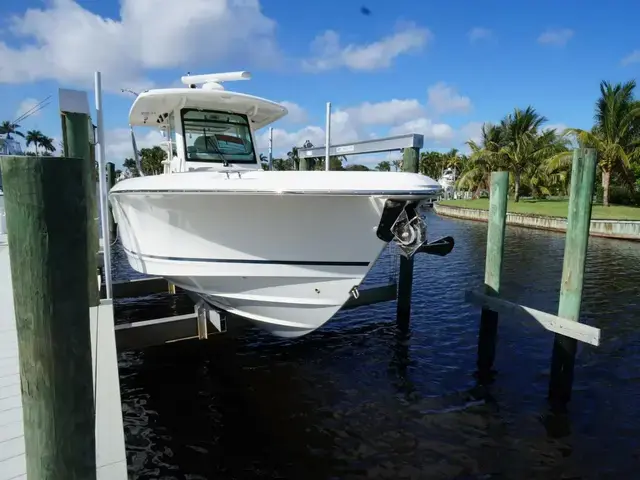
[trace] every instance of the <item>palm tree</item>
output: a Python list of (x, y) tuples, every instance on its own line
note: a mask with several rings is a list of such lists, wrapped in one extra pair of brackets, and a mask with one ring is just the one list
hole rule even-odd
[(420, 173), (435, 179), (440, 178), (446, 166), (447, 158), (442, 153), (435, 151), (429, 151), (420, 153)]
[(26, 146), (28, 147), (32, 144), (34, 145), (36, 157), (38, 154), (38, 146), (42, 144), (42, 142), (45, 137), (41, 131), (37, 130), (28, 130), (26, 137)]
[(298, 147), (294, 146), (287, 154), (287, 160), (291, 162), (292, 165), (294, 170), (299, 170), (299, 165), (300, 161), (298, 153)]
[(605, 81), (600, 82), (600, 98), (596, 101), (595, 116), (595, 124), (591, 131), (574, 128), (565, 129), (565, 134), (574, 136), (582, 147), (588, 147), (595, 148), (598, 154), (600, 169), (602, 173), (603, 201), (603, 206), (609, 206), (609, 194), (612, 173), (625, 173), (630, 167), (630, 159), (634, 156), (640, 156), (640, 150), (636, 147), (640, 146), (640, 104), (634, 98), (635, 80), (613, 85)]
[(495, 125), (488, 123), (482, 125), (481, 134), (481, 140), (479, 144), (472, 140), (465, 142), (471, 151), (468, 161), (463, 165), (460, 175), (456, 183), (457, 187), (462, 190), (476, 190), (476, 197), (482, 189), (489, 190), (491, 173), (502, 167), (498, 153), (500, 149), (502, 138), (502, 130), (500, 125)]
[(7, 139), (12, 139), (12, 135), (16, 135), (25, 138), (25, 135), (17, 129), (21, 128), (20, 125), (14, 123), (9, 121), (3, 121), (0, 125), (0, 134), (5, 134)]
[(40, 139), (40, 143), (39, 141), (40, 146), (44, 149), (44, 155), (50, 154), (56, 151), (56, 149), (54, 145), (53, 146), (54, 139), (50, 137), (43, 135)]
[(544, 131), (541, 135), (538, 131), (547, 118), (537, 113), (531, 105), (524, 110), (516, 108), (499, 123), (502, 132), (501, 147), (497, 154), (506, 168), (513, 174), (514, 188), (514, 201), (519, 203), (521, 180), (522, 174), (534, 164), (540, 163), (545, 158), (549, 158), (554, 152), (556, 136), (554, 131)]

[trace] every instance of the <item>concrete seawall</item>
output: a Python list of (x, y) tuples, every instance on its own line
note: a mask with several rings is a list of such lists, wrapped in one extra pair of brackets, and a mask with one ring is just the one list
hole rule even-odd
[[(636, 241), (640, 241), (640, 221), (591, 219), (590, 235), (595, 236)], [(511, 213), (507, 212), (506, 224), (559, 232), (567, 232), (567, 218), (525, 214)], [(483, 222), (488, 222), (488, 210), (483, 210), (457, 207), (435, 203), (434, 210), (438, 215)]]

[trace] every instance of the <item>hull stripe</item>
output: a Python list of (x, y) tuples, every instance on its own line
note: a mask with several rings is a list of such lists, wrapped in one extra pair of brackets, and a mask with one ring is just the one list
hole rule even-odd
[(249, 259), (223, 259), (213, 258), (191, 257), (182, 257), (166, 256), (150, 255), (137, 253), (123, 247), (124, 250), (130, 255), (142, 258), (183, 262), (225, 263), (238, 264), (284, 265), (317, 266), (335, 266), (358, 267), (364, 267), (369, 266), (370, 262), (344, 261), (333, 261), (279, 260)]

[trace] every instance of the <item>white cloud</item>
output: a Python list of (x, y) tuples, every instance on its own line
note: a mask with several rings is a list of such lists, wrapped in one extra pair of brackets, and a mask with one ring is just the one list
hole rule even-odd
[(305, 123), (308, 117), (307, 113), (304, 108), (293, 102), (285, 101), (281, 101), (280, 104), (286, 108), (287, 108), (288, 112), (284, 119), (289, 122), (294, 123)]
[(373, 43), (357, 45), (358, 44), (341, 45), (340, 37), (337, 32), (329, 30), (316, 37), (311, 46), (313, 58), (303, 62), (303, 67), (312, 71), (321, 71), (345, 67), (352, 70), (363, 71), (368, 71), (386, 68), (390, 67), (394, 59), (400, 55), (419, 51), (434, 37), (428, 29), (419, 27), (412, 24), (398, 26), (397, 32)]
[(461, 127), (459, 131), (459, 136), (461, 144), (471, 140), (478, 143), (483, 139), (481, 134), (482, 130), (483, 122), (469, 122)]
[[(325, 142), (325, 128), (313, 125), (309, 125), (294, 131), (288, 131), (282, 128), (273, 128), (273, 146), (275, 155), (280, 155), (287, 152), (294, 146), (302, 146), (308, 139), (314, 146), (322, 146)], [(341, 110), (332, 111), (331, 118), (331, 143), (336, 144), (356, 141), (362, 138), (364, 134), (359, 125), (350, 115), (347, 111)], [(259, 151), (268, 149), (268, 129), (265, 128), (255, 136)]]
[(0, 70), (0, 82), (17, 83), (49, 79), (76, 85), (90, 85), (95, 70), (102, 71), (104, 88), (117, 91), (121, 88), (143, 89), (150, 86), (152, 82), (145, 75), (146, 70), (187, 67), (195, 62), (212, 64), (240, 56), (246, 64), (270, 65), (278, 61), (279, 53), (275, 38), (275, 22), (262, 14), (258, 0), (120, 0), (120, 14), (118, 19), (102, 17), (84, 8), (73, 0), (50, 0), (43, 9), (33, 8), (10, 19), (10, 32), (23, 42), (17, 48), (0, 41), (0, 56), (3, 60)]
[(404, 122), (419, 116), (423, 113), (423, 108), (418, 100), (414, 99), (407, 99), (403, 100), (393, 99), (389, 101), (376, 103), (366, 102), (356, 107), (347, 108), (346, 111), (355, 122), (362, 125), (393, 125)]
[[(376, 133), (367, 131), (367, 127), (378, 126), (396, 126), (404, 123), (423, 114), (423, 109), (418, 100), (412, 99), (399, 100), (393, 99), (389, 101), (374, 103), (366, 102), (356, 106), (333, 110), (331, 116), (331, 144), (337, 144), (369, 139), (377, 137)], [(322, 126), (311, 125), (292, 131), (281, 128), (273, 128), (273, 140), (274, 152), (278, 155), (285, 153), (293, 146), (301, 146), (307, 139), (314, 145), (319, 146), (324, 145), (325, 141), (324, 121)], [(258, 148), (264, 151), (268, 146), (268, 128), (257, 135)]]
[(565, 27), (564, 29), (550, 29), (542, 33), (537, 39), (538, 43), (545, 45), (561, 46), (565, 46), (568, 42), (574, 35), (574, 31)]
[(425, 139), (437, 143), (447, 142), (453, 140), (455, 135), (454, 129), (449, 125), (445, 123), (438, 123), (426, 117), (423, 117), (411, 120), (390, 129), (389, 135), (397, 135), (409, 133), (415, 133), (424, 135)]
[[(133, 158), (133, 150), (130, 130), (126, 128), (118, 128), (105, 131), (105, 154), (107, 162), (113, 162), (116, 166), (120, 166), (126, 158)], [(138, 149), (147, 148), (157, 145), (163, 140), (162, 134), (158, 130), (152, 129), (142, 129), (135, 132), (136, 145)]]
[[(478, 122), (470, 122), (457, 129), (448, 124), (426, 116), (424, 107), (417, 99), (391, 99), (393, 100), (374, 103), (366, 102), (359, 105), (334, 110), (332, 114), (331, 137), (332, 144), (338, 144), (409, 133), (423, 134), (425, 138), (425, 148), (440, 146), (444, 148), (463, 148), (463, 143), (472, 138), (478, 140), (482, 123)], [(275, 157), (284, 155), (294, 146), (302, 146), (308, 139), (314, 146), (322, 146), (325, 142), (324, 121), (321, 125), (309, 125), (296, 130), (290, 130), (279, 127), (273, 129), (273, 146)], [(431, 90), (431, 107), (438, 111), (459, 112), (469, 110), (471, 103), (468, 98), (459, 96), (450, 88), (438, 83), (439, 87)], [(258, 149), (264, 152), (268, 146), (268, 129), (257, 134)], [(354, 162), (361, 163), (358, 158)]]
[(450, 113), (466, 113), (470, 111), (472, 107), (471, 101), (468, 97), (460, 95), (452, 87), (448, 86), (443, 82), (440, 82), (428, 88), (428, 107), (437, 114)]
[(621, 65), (625, 66), (636, 63), (640, 63), (640, 49), (636, 50), (635, 50), (621, 60)]
[[(15, 114), (15, 118), (19, 118), (23, 115), (29, 112), (41, 102), (34, 98), (25, 98), (20, 104)], [(29, 117), (36, 117), (40, 115), (40, 110), (29, 113)]]
[(492, 30), (482, 27), (474, 27), (468, 32), (468, 36), (471, 43), (484, 39), (490, 39), (493, 35)]
[(562, 134), (563, 131), (568, 127), (566, 124), (562, 123), (553, 123), (551, 124), (543, 125), (542, 130), (548, 130), (555, 129), (557, 134)]

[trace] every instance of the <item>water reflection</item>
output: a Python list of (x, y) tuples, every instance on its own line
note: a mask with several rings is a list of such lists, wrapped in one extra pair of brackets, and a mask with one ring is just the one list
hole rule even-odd
[[(495, 383), (481, 387), (475, 378), (479, 309), (464, 302), (464, 290), (478, 287), (483, 282), (486, 224), (442, 219), (430, 215), (430, 238), (453, 234), (457, 246), (448, 257), (422, 257), (416, 262), (411, 326), (402, 332), (395, 327), (395, 302), (342, 312), (321, 330), (295, 341), (279, 340), (251, 327), (207, 342), (180, 343), (121, 354), (122, 387), (129, 466), (133, 479), (276, 478), (296, 479), (417, 478), (421, 479), (482, 478), (634, 478), (640, 466), (637, 405), (640, 400), (640, 337), (638, 326), (640, 319), (640, 245), (601, 239), (590, 239), (582, 319), (603, 329), (601, 347), (582, 346), (578, 353), (574, 394), (568, 415), (548, 413), (546, 399), (553, 336), (525, 319), (500, 318)], [(564, 235), (508, 227), (502, 292), (507, 298), (545, 311), (556, 312), (564, 245)], [(147, 301), (119, 307), (128, 317), (149, 316)], [(388, 264), (383, 258), (367, 282), (385, 281)], [(186, 308), (179, 298), (160, 296), (166, 310)], [(128, 274), (121, 261), (113, 266), (120, 276)]]

